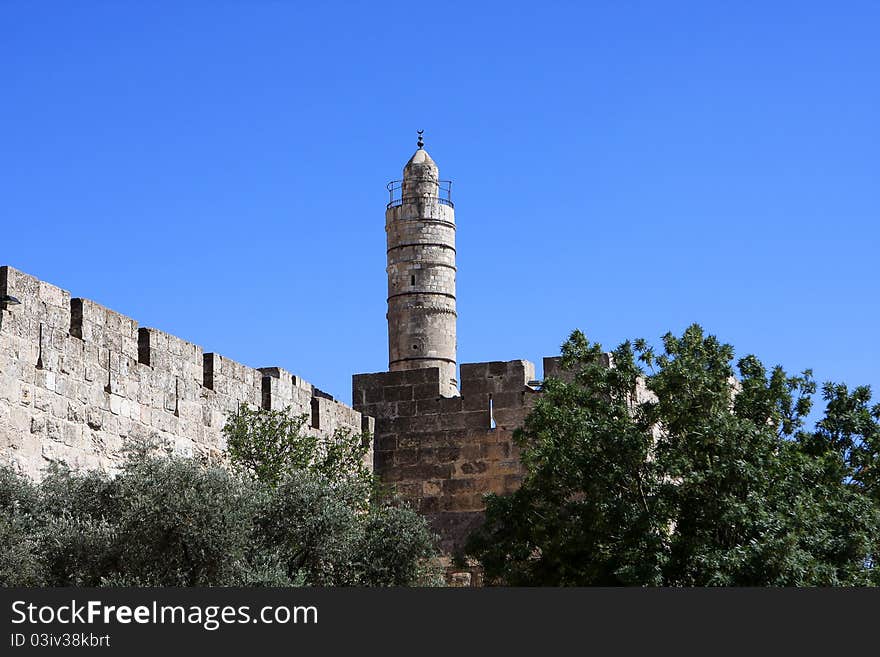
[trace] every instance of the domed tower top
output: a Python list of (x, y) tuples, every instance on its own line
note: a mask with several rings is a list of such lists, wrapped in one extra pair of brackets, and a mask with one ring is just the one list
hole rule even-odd
[(437, 165), (425, 149), (419, 148), (413, 155), (404, 167), (404, 173), (422, 170), (421, 167), (430, 168), (436, 171), (438, 170)]
[(423, 131), (419, 130), (418, 149), (409, 160), (403, 170), (403, 197), (420, 197), (429, 196), (433, 197), (438, 196), (439, 168), (425, 149), (422, 135)]

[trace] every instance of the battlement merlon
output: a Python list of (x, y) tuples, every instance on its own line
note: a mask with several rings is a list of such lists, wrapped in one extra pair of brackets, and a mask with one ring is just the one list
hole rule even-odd
[[(521, 409), (532, 402), (532, 398), (538, 391), (534, 364), (526, 360), (475, 362), (460, 365), (461, 379), (461, 396), (450, 397), (442, 395), (444, 376), (439, 367), (354, 375), (352, 393), (353, 407), (375, 418), (381, 423), (384, 419), (405, 417), (418, 418), (440, 413), (446, 415), (457, 414), (480, 413), (481, 417), (467, 424), (489, 427), (491, 411), (496, 421), (504, 418), (506, 410), (515, 410), (517, 417), (521, 417)], [(431, 422), (429, 417), (422, 423), (412, 422), (412, 431), (430, 430)]]
[(375, 430), (372, 420), (282, 368), (250, 368), (158, 329), (138, 327), (138, 322), (88, 299), (72, 298), (69, 292), (6, 265), (0, 268), (0, 295), (14, 295), (21, 305), (9, 305), (0, 312), (0, 403), (8, 412), (0, 414), (0, 460), (36, 477), (49, 461), (63, 461), (74, 467), (113, 470), (120, 460), (124, 441), (139, 437), (160, 441), (171, 451), (186, 455), (224, 450), (222, 431), (226, 414), (243, 403), (253, 407), (278, 408), (289, 407), (310, 417), (309, 431), (324, 434), (341, 427), (357, 433)]

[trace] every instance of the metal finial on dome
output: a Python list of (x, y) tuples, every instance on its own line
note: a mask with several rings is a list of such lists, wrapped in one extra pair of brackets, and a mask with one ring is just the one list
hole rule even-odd
[(422, 149), (424, 145), (423, 138), (423, 136), (424, 130), (417, 130), (418, 136), (418, 141), (417, 143), (418, 149)]

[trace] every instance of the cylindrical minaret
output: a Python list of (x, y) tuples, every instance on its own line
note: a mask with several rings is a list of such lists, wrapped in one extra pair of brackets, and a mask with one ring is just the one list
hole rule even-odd
[(403, 169), (403, 180), (390, 183), (391, 199), (386, 212), (388, 296), (389, 367), (391, 371), (439, 367), (441, 375), (441, 393), (447, 396), (457, 395), (456, 364), (455, 228), (454, 209), (450, 197), (450, 183), (440, 180), (437, 166), (424, 148), (420, 130), (418, 149)]

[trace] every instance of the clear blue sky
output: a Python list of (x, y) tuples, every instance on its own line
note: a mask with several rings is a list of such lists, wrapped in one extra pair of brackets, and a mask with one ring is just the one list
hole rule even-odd
[(261, 1), (116, 3), (6, 2), (0, 3), (0, 261), (251, 366), (283, 366), (344, 400), (350, 400), (350, 374), (386, 368), (384, 184), (400, 175), (420, 127), (443, 178), (453, 178), (458, 226), (459, 362), (551, 356), (576, 326), (607, 346), (640, 335), (652, 340), (696, 321), (738, 349), (795, 371), (812, 366), (818, 378), (879, 386), (878, 291), (880, 228), (880, 4), (873, 2), (298, 3)]

